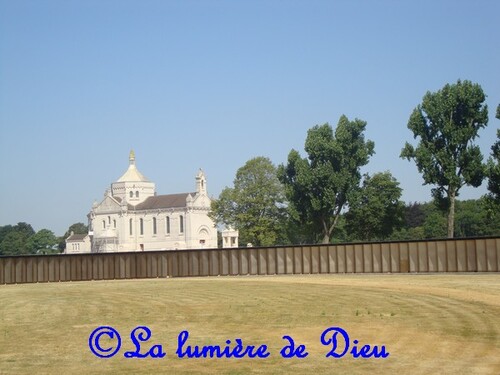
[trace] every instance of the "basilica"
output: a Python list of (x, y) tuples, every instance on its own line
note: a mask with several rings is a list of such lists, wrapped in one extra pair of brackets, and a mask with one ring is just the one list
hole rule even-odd
[[(207, 193), (206, 177), (201, 169), (195, 177), (197, 191), (185, 193), (162, 195), (157, 195), (155, 184), (149, 180), (136, 168), (135, 155), (131, 150), (129, 157), (129, 165), (127, 170), (117, 181), (112, 183), (101, 202), (95, 202), (88, 216), (90, 248), (90, 252), (115, 252), (213, 248), (217, 248), (217, 229), (214, 222), (208, 215), (210, 209), (211, 201)], [(66, 247), (66, 253), (82, 252), (76, 244)]]

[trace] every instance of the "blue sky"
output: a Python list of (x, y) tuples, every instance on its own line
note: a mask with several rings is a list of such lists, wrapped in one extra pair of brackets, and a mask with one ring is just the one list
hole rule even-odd
[[(194, 190), (196, 170), (203, 168), (207, 176), (209, 193), (216, 197), (225, 186), (231, 186), (237, 169), (254, 156), (267, 156), (276, 164), (284, 163), (292, 147), (302, 152), (307, 130), (317, 124), (328, 122), (334, 127), (342, 114), (367, 121), (366, 137), (374, 141), (376, 153), (362, 172), (391, 171), (401, 184), (404, 201), (429, 201), (431, 186), (424, 186), (415, 165), (398, 157), (404, 142), (413, 140), (406, 126), (410, 113), (427, 91), (436, 91), (446, 84), (466, 79), (480, 84), (487, 95), (490, 117), (489, 126), (481, 132), (478, 142), (485, 154), (489, 154), (500, 122), (493, 117), (500, 100), (500, 29), (498, 25), (500, 1), (111, 1), (52, 1), (0, 0), (0, 155), (3, 175), (0, 180), (0, 225), (28, 222), (37, 230), (47, 228), (61, 236), (72, 222), (84, 222), (94, 200), (102, 199), (105, 189), (127, 169), (129, 149), (135, 149), (138, 169), (156, 184), (159, 195)], [(463, 189), (460, 199), (477, 198), (486, 192), (485, 183), (479, 189)]]

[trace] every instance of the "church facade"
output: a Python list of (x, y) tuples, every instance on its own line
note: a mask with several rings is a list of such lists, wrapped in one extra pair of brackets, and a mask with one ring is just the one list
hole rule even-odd
[[(207, 193), (206, 177), (201, 169), (196, 176), (196, 191), (187, 193), (163, 195), (157, 195), (155, 183), (149, 180), (138, 171), (135, 162), (135, 153), (131, 151), (129, 157), (129, 165), (127, 171), (106, 191), (103, 201), (94, 204), (88, 216), (89, 222), (89, 234), (91, 241), (91, 252), (114, 252), (189, 249), (217, 248), (217, 229), (214, 222), (208, 215), (210, 209), (211, 201)], [(67, 248), (66, 252), (71, 254), (72, 250)]]

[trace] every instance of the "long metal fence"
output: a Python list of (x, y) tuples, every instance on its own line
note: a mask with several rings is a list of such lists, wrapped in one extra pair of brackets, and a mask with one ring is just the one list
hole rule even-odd
[(416, 273), (439, 272), (500, 272), (500, 237), (484, 237), (479, 238), (392, 242), (354, 243), (323, 245), (307, 245), (247, 248), (161, 251), (87, 254), (17, 256), (0, 257), (0, 284), (96, 280), (232, 275), (316, 274), (353, 273)]

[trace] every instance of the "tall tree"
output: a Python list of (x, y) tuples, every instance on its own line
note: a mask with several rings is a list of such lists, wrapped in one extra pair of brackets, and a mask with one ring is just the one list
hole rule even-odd
[(53, 248), (58, 242), (57, 238), (51, 230), (46, 229), (42, 229), (29, 238), (28, 245), (31, 254), (35, 254), (39, 253), (41, 254), (54, 253)]
[(362, 188), (353, 195), (353, 199), (349, 203), (349, 210), (346, 215), (347, 225), (347, 229), (352, 238), (358, 240), (365, 240), (386, 239), (394, 230), (399, 228), (403, 225), (404, 203), (400, 201), (402, 190), (399, 186), (399, 182), (388, 172), (377, 173), (372, 176), (366, 175), (363, 181)]
[(0, 227), (0, 255), (11, 255), (30, 254), (30, 248), (28, 244), (30, 237), (36, 234), (31, 225), (24, 222), (19, 222), (16, 226), (8, 225)]
[(477, 84), (460, 80), (455, 84), (448, 84), (435, 93), (427, 92), (424, 97), (422, 103), (415, 108), (409, 119), (408, 128), (413, 132), (414, 138), (421, 137), (416, 148), (407, 142), (403, 148), (400, 156), (408, 160), (414, 160), (420, 173), (422, 173), (425, 184), (438, 185), (431, 190), (433, 197), (448, 211), (448, 237), (452, 238), (454, 234), (455, 199), (464, 185), (468, 185), (476, 187), (480, 186), (484, 177), (484, 166), (482, 162), (483, 157), (478, 146), (473, 144), (474, 139), (478, 136), (478, 131), (487, 125), (488, 113), (482, 88)]
[(490, 193), (491, 198), (498, 203), (500, 203), (500, 128), (497, 131), (497, 140), (491, 148), (492, 152), (491, 156), (488, 161), (487, 167), (488, 183), (488, 189)]
[[(497, 140), (491, 148), (492, 152), (487, 165), (488, 185), (488, 189), (490, 193), (489, 199), (493, 205), (498, 206), (500, 205), (500, 129), (497, 129)], [(500, 120), (500, 105), (498, 105), (496, 113), (496, 118)]]
[(281, 165), (278, 170), (278, 176), (285, 186), (285, 190), (291, 214), (294, 219), (313, 228), (317, 238), (321, 238), (322, 243), (329, 243), (342, 211), (349, 199), (352, 192), (359, 188), (360, 178), (360, 167), (366, 165), (374, 151), (374, 143), (364, 138), (366, 122), (356, 119), (350, 122), (344, 114), (340, 118), (334, 134), (332, 127), (328, 124), (314, 126), (308, 132), (305, 144), (305, 149), (309, 158), (302, 158), (297, 150), (290, 150), (287, 166)]
[(246, 162), (246, 164), (237, 171), (233, 188), (226, 187), (220, 194), (219, 199), (212, 201), (212, 209), (211, 216), (217, 224), (232, 226), (239, 231), (240, 243), (251, 243), (257, 246), (266, 246), (273, 245), (283, 241), (284, 227), (286, 215), (285, 199), (282, 185), (277, 178), (276, 168), (267, 157), (256, 157)]

